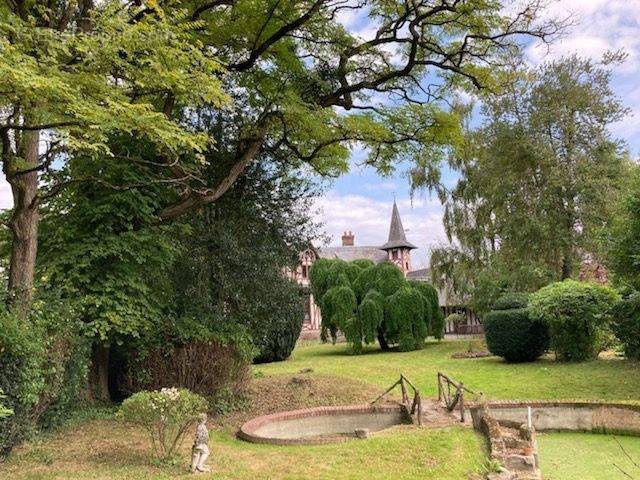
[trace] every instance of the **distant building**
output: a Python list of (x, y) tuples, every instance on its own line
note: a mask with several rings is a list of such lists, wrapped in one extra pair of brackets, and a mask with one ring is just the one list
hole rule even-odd
[[(394, 263), (408, 279), (422, 280), (422, 278), (412, 277), (411, 256), (411, 251), (418, 248), (407, 240), (397, 205), (394, 199), (388, 238), (387, 242), (381, 246), (357, 246), (354, 234), (350, 231), (345, 231), (341, 237), (342, 245), (335, 247), (310, 248), (300, 254), (300, 264), (295, 271), (291, 273), (291, 277), (303, 287), (306, 293), (305, 302), (305, 315), (303, 323), (303, 336), (308, 337), (314, 337), (319, 333), (321, 325), (321, 313), (310, 290), (309, 271), (314, 261), (319, 258), (338, 259), (349, 261), (360, 259), (368, 259), (376, 263), (388, 261)], [(416, 270), (415, 272), (424, 272), (424, 270)]]

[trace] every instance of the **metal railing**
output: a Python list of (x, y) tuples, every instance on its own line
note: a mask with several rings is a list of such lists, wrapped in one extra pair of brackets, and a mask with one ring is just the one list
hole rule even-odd
[[(418, 425), (422, 426), (422, 402), (419, 391), (405, 376), (401, 374), (400, 379), (397, 381), (370, 404), (372, 405), (376, 403), (392, 391), (396, 387), (400, 385), (402, 397), (402, 403), (409, 413), (411, 415), (416, 415), (417, 419)], [(408, 390), (409, 387), (413, 392), (413, 397), (411, 400)]]

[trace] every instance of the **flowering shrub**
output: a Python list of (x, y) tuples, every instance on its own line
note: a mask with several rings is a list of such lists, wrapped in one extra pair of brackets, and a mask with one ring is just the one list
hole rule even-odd
[(126, 399), (122, 404), (117, 414), (123, 420), (143, 427), (150, 436), (152, 448), (154, 456), (160, 460), (170, 460), (180, 446), (189, 427), (193, 425), (197, 419), (198, 414), (206, 412), (209, 404), (203, 397), (188, 390), (172, 387), (154, 391), (141, 391)]

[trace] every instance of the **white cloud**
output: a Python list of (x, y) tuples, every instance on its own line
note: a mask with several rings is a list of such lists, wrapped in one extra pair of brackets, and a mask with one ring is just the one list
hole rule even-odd
[[(332, 237), (329, 245), (339, 245), (341, 241), (340, 237), (344, 231), (351, 230), (355, 236), (355, 244), (362, 246), (380, 246), (387, 240), (393, 202), (377, 200), (363, 195), (339, 195), (333, 190), (317, 201), (319, 220), (323, 223), (325, 232)], [(411, 199), (406, 197), (397, 200), (399, 210), (408, 240), (420, 248), (412, 253), (413, 269), (427, 266), (430, 247), (446, 240), (442, 223), (442, 208), (437, 200), (422, 198)]]

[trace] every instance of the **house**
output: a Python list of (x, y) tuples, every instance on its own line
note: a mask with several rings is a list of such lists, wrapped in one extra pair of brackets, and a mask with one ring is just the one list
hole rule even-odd
[(394, 199), (387, 242), (380, 246), (362, 246), (356, 245), (355, 236), (351, 231), (345, 231), (341, 238), (341, 246), (330, 247), (310, 248), (300, 254), (300, 263), (296, 270), (290, 273), (291, 277), (299, 283), (305, 293), (305, 314), (303, 324), (303, 337), (312, 338), (319, 335), (321, 324), (321, 314), (310, 289), (309, 271), (315, 260), (319, 258), (338, 259), (349, 261), (360, 259), (369, 259), (376, 263), (388, 261), (396, 264), (406, 278), (411, 278), (412, 271), (411, 260), (411, 251), (418, 248), (407, 240), (397, 205)]

